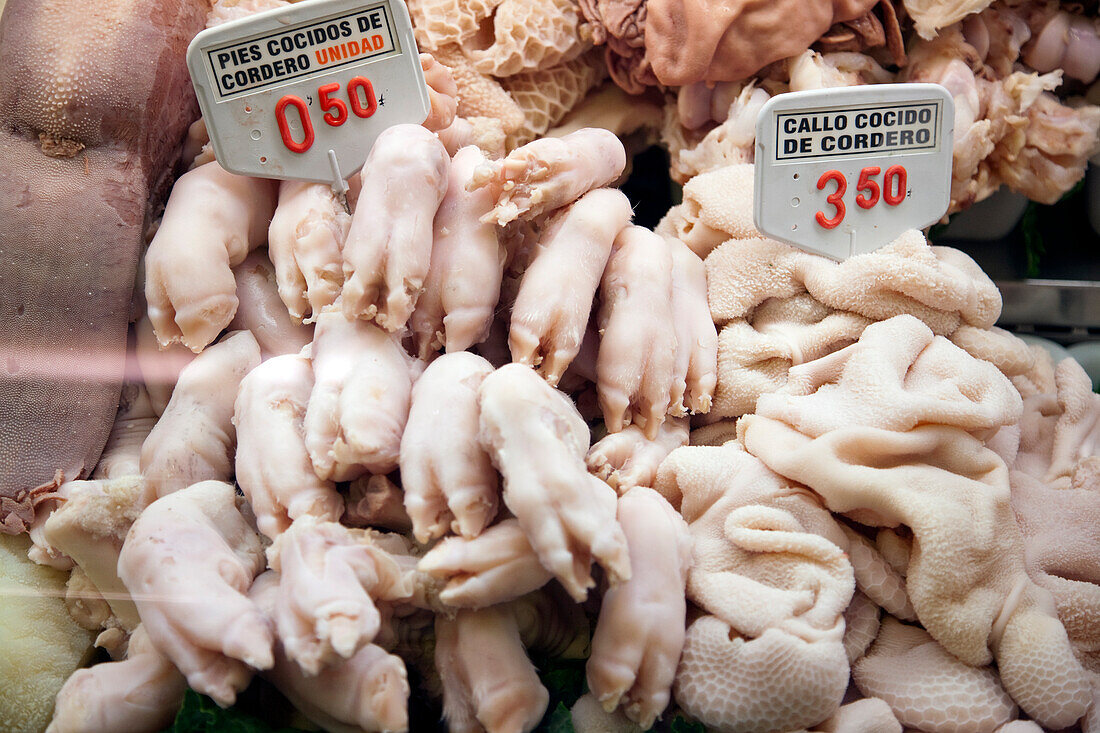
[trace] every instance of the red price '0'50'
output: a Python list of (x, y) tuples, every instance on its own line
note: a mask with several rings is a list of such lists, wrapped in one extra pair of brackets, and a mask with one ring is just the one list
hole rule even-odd
[[(325, 112), (322, 119), (329, 125), (335, 127), (342, 125), (349, 117), (349, 104), (352, 113), (361, 118), (369, 118), (377, 111), (377, 102), (371, 82), (363, 76), (356, 76), (347, 83), (348, 105), (341, 99), (332, 97), (340, 91), (340, 83), (334, 82), (318, 87), (318, 98), (321, 109)], [(283, 144), (292, 152), (303, 153), (310, 149), (315, 139), (315, 134), (307, 105), (301, 98), (294, 95), (285, 95), (276, 103), (275, 114)], [(286, 113), (287, 107), (294, 107), (298, 112), (303, 127), (304, 135), (302, 141), (295, 141), (292, 136)], [(365, 100), (360, 99), (360, 89)]]
[[(907, 171), (902, 165), (893, 165), (886, 169), (881, 186), (874, 179), (882, 170), (877, 166), (869, 166), (862, 169), (856, 187), (859, 192), (855, 199), (858, 206), (864, 209), (871, 209), (881, 199), (890, 206), (898, 206), (907, 196)], [(830, 181), (836, 181), (836, 191), (826, 196), (826, 203), (834, 207), (834, 214), (830, 219), (821, 211), (816, 212), (815, 221), (825, 229), (834, 229), (845, 219), (846, 209), (843, 199), (847, 189), (847, 179), (839, 170), (828, 170), (817, 181), (817, 188), (822, 191)]]

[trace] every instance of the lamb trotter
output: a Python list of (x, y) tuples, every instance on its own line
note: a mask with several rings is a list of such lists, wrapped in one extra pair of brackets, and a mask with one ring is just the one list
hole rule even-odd
[(59, 482), (89, 475), (104, 445), (114, 417), (123, 378), (128, 313), (149, 205), (165, 194), (185, 130), (198, 114), (185, 63), (186, 45), (204, 25), (208, 4), (203, 0), (24, 0), (7, 4), (0, 25), (0, 353), (0, 532), (24, 532), (36, 505), (52, 494)]

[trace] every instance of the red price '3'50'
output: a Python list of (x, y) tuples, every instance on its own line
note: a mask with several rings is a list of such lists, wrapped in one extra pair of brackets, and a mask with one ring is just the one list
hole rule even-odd
[[(333, 96), (339, 92), (341, 84), (334, 82), (318, 87), (318, 98), (325, 122), (332, 127), (340, 126), (349, 119), (349, 106), (352, 113), (361, 118), (369, 118), (377, 111), (377, 102), (371, 82), (364, 77), (358, 76), (351, 79), (347, 85), (348, 103)], [(315, 134), (307, 104), (300, 97), (293, 95), (285, 95), (276, 103), (275, 114), (282, 141), (289, 150), (296, 153), (304, 153), (310, 149), (315, 139)], [(300, 118), (304, 133), (302, 141), (294, 141), (287, 117), (287, 107), (295, 107)]]
[[(883, 176), (881, 189), (875, 178), (882, 170), (877, 166), (868, 166), (861, 170), (856, 186), (857, 191), (856, 204), (862, 209), (870, 209), (876, 205), (880, 199), (890, 206), (898, 206), (907, 196), (907, 171), (902, 165), (894, 165), (887, 168)], [(822, 211), (815, 212), (815, 221), (822, 227), (828, 229), (836, 228), (845, 218), (846, 209), (843, 197), (847, 190), (847, 180), (842, 172), (834, 169), (827, 171), (818, 179), (817, 186), (818, 190), (824, 190), (830, 181), (836, 182), (836, 189), (826, 196), (826, 203), (834, 207), (834, 215), (828, 219)]]

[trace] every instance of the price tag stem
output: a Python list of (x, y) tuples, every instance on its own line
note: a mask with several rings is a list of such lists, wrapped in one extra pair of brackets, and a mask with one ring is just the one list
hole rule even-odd
[(346, 195), (349, 187), (346, 181), (340, 171), (339, 162), (335, 151), (330, 148), (327, 152), (328, 158), (332, 172), (333, 180), (331, 187), (337, 199), (344, 209), (346, 213), (351, 214), (350, 209), (348, 204)]

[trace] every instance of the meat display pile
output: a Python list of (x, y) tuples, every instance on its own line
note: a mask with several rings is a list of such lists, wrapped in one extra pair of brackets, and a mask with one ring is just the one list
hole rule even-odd
[[(799, 1), (409, 0), (433, 109), (422, 125), (396, 124), (379, 135), (343, 206), (326, 185), (230, 175), (216, 161), (186, 91), (182, 49), (199, 28), (288, 4), (283, 0), (75, 4), (12, 0), (0, 23), (0, 98), (9, 99), (0, 138), (0, 437), (0, 681), (0, 729), (23, 732), (163, 731), (192, 690), (229, 709), (258, 675), (280, 691), (304, 724), (335, 732), (417, 730), (417, 705), (439, 711), (441, 729), (507, 733), (571, 724), (576, 732), (701, 729), (725, 733), (1100, 730), (1100, 400), (1083, 369), (997, 328), (1002, 296), (972, 258), (909, 230), (880, 250), (836, 262), (761, 236), (752, 221), (755, 116), (770, 96), (788, 91), (900, 81), (934, 81), (950, 89), (956, 104), (952, 208), (961, 210), (1005, 185), (1047, 202), (1074, 186), (1097, 147), (1100, 111), (1080, 98), (1100, 70), (1099, 20), (1076, 6), (1051, 2)], [(637, 150), (659, 139), (684, 196), (649, 230), (620, 186)], [(57, 18), (84, 13), (87, 44), (150, 42), (158, 62), (136, 74), (87, 62), (88, 47), (58, 39)], [(585, 685), (563, 704), (534, 660), (583, 660)]]

